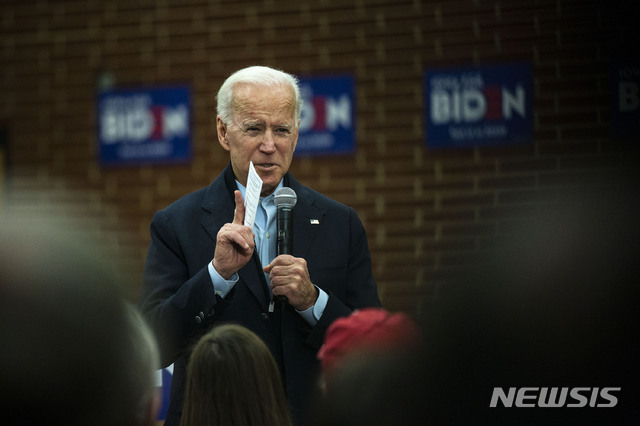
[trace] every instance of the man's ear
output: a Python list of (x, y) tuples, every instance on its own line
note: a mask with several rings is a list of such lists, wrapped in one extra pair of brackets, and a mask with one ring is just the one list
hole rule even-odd
[(226, 124), (222, 120), (220, 116), (217, 116), (216, 120), (218, 140), (220, 144), (225, 150), (229, 151), (230, 149), (228, 139), (228, 130)]

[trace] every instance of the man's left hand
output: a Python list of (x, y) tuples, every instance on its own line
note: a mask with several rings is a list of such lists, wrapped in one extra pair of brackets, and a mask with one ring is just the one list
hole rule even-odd
[(306, 259), (298, 258), (284, 254), (278, 256), (268, 265), (263, 268), (264, 272), (269, 274), (273, 296), (283, 296), (287, 297), (289, 304), (299, 311), (303, 311), (313, 306), (317, 299), (318, 293), (311, 281), (307, 267)]

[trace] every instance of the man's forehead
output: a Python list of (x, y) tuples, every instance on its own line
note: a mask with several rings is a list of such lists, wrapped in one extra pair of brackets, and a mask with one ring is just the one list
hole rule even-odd
[(289, 103), (284, 101), (268, 102), (257, 102), (254, 100), (249, 100), (246, 102), (238, 102), (233, 109), (233, 114), (237, 120), (244, 122), (272, 122), (276, 121), (286, 123), (295, 121), (295, 107)]
[[(245, 126), (266, 126), (268, 121), (261, 117), (254, 117), (250, 116), (248, 117), (240, 115), (238, 118), (239, 123)], [(281, 119), (270, 119), (268, 124), (269, 126), (288, 127), (294, 127), (294, 122), (293, 118), (286, 117)]]
[(295, 93), (292, 87), (287, 84), (261, 84), (255, 83), (243, 82), (235, 85), (233, 90), (234, 98), (238, 99), (241, 98), (254, 98), (256, 94), (269, 93), (270, 96), (275, 95), (282, 99), (295, 104)]

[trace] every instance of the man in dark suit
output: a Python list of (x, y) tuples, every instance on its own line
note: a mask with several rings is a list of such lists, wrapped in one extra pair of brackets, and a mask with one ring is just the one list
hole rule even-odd
[[(317, 352), (323, 341), (325, 331), (336, 318), (350, 314), (354, 309), (380, 305), (364, 228), (354, 210), (300, 184), (288, 171), (297, 142), (302, 102), (297, 80), (292, 75), (266, 67), (249, 67), (232, 74), (222, 85), (217, 96), (218, 104), (217, 129), (220, 145), (230, 153), (230, 164), (210, 186), (187, 195), (155, 214), (151, 226), (151, 242), (146, 263), (140, 304), (156, 333), (160, 344), (163, 365), (174, 364), (170, 406), (165, 425), (178, 425), (182, 406), (186, 368), (190, 348), (207, 329), (222, 322), (234, 322), (244, 325), (260, 336), (270, 348), (278, 363), (295, 417), (300, 421), (314, 392), (313, 387), (318, 376)], [(275, 253), (276, 209), (273, 199), (274, 193), (283, 186), (292, 188), (298, 196), (293, 213), (293, 255)], [(244, 225), (244, 198), (251, 161), (263, 183), (254, 229)], [(286, 296), (286, 302), (276, 303), (277, 296)]]

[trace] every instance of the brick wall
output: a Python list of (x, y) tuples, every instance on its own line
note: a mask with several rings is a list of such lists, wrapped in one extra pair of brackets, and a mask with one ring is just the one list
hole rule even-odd
[[(134, 0), (26, 0), (1, 2), (0, 8), (0, 88), (0, 125), (8, 134), (8, 193), (24, 205), (71, 203), (67, 214), (98, 219), (90, 225), (102, 229), (98, 243), (112, 245), (131, 279), (131, 298), (138, 294), (149, 237), (148, 228), (153, 213), (187, 192), (207, 185), (229, 161), (216, 140), (212, 95), (229, 73), (248, 64), (267, 64), (301, 75), (352, 72), (357, 83), (357, 153), (348, 156), (296, 158), (291, 169), (300, 181), (356, 209), (366, 226), (382, 301), (389, 309), (418, 313), (423, 293), (432, 291), (444, 277), (462, 267), (495, 235), (519, 222), (521, 207), (527, 207), (533, 194), (597, 180), (601, 170), (629, 163), (628, 147), (609, 138), (609, 65), (632, 50), (632, 20), (616, 2), (547, 0), (531, 1), (305, 0), (288, 1)], [(515, 61), (531, 62), (534, 75), (534, 142), (525, 146), (430, 151), (425, 146), (422, 78), (425, 68), (456, 65), (481, 65)], [(194, 93), (194, 160), (187, 165), (101, 169), (96, 162), (96, 96), (103, 73), (111, 73), (117, 86), (187, 82)]]

